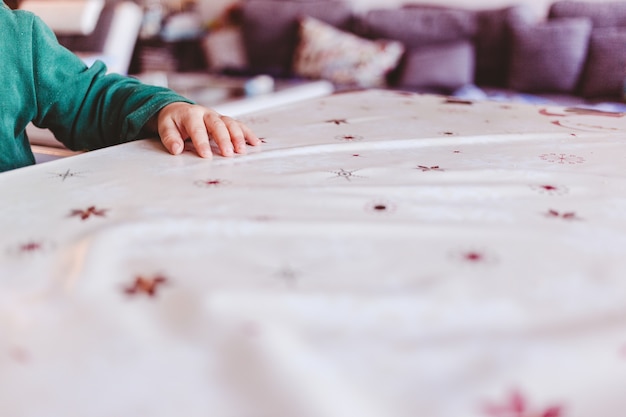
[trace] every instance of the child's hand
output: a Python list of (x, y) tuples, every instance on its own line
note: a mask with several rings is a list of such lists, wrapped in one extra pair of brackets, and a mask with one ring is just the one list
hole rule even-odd
[(204, 107), (183, 102), (177, 102), (165, 106), (156, 117), (156, 128), (163, 144), (171, 154), (176, 155), (183, 151), (185, 139), (190, 138), (197, 152), (201, 157), (210, 158), (213, 154), (208, 140), (213, 139), (223, 156), (229, 157), (235, 153), (242, 154), (246, 152), (246, 143), (254, 146), (261, 143), (254, 133), (245, 125), (229, 117), (221, 115), (213, 110)]

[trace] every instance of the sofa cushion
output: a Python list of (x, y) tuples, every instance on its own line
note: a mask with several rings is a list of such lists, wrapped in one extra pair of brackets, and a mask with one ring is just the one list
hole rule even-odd
[(412, 6), (403, 8), (375, 9), (368, 12), (358, 20), (359, 33), (370, 38), (377, 38), (392, 39), (400, 41), (407, 47), (417, 47), (434, 43), (453, 41), (472, 38), (476, 33), (477, 27), (474, 11), (432, 6)]
[(599, 28), (592, 31), (587, 61), (581, 84), (581, 94), (585, 97), (589, 98), (600, 97), (607, 98), (612, 97), (614, 98), (622, 96), (626, 77), (626, 28)]
[(590, 20), (585, 18), (572, 18), (570, 19), (556, 19), (534, 25), (519, 24), (512, 26), (512, 37), (510, 69), (508, 87), (516, 90), (526, 92), (573, 92), (582, 73), (592, 26)]
[(407, 52), (397, 85), (401, 88), (434, 90), (444, 93), (449, 93), (465, 85), (472, 84), (474, 79), (475, 55), (473, 44), (468, 41), (455, 41), (446, 43), (414, 48)]
[(558, 18), (585, 17), (590, 19), (594, 27), (607, 27), (626, 26), (626, 2), (622, 1), (608, 1), (600, 2), (578, 1), (569, 0), (565, 1), (561, 0), (556, 2), (551, 5), (548, 13), (549, 19)]
[(241, 19), (243, 39), (250, 71), (254, 73), (265, 73), (279, 77), (285, 77), (291, 75), (292, 58), (297, 43), (298, 19), (303, 16), (309, 16), (319, 19), (336, 27), (345, 28), (350, 25), (352, 12), (349, 6), (343, 2), (330, 0), (322, 1), (303, 1), (299, 2), (274, 0), (248, 0), (242, 4)]
[(505, 87), (507, 82), (511, 38), (510, 27), (515, 24), (531, 23), (535, 18), (531, 9), (527, 4), (505, 8), (477, 10), (476, 14), (477, 24), (477, 32), (475, 37), (476, 59), (476, 68), (475, 83), (479, 85)]
[(339, 85), (361, 87), (381, 87), (385, 85), (387, 73), (396, 67), (404, 51), (402, 43), (396, 41), (372, 40), (361, 38), (351, 33), (342, 31), (311, 17), (304, 17), (300, 23), (300, 40), (294, 57), (294, 73), (303, 77), (327, 79)]

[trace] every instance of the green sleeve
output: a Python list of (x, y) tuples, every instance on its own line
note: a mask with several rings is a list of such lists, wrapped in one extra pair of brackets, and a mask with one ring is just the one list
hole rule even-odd
[(79, 150), (90, 150), (146, 137), (150, 132), (141, 131), (147, 121), (162, 108), (168, 104), (181, 101), (190, 101), (168, 89), (143, 84), (132, 78), (116, 74), (106, 74), (106, 68), (103, 63), (97, 62), (89, 68), (77, 57), (58, 43), (54, 34), (40, 19), (35, 18), (33, 22), (32, 41), (33, 79), (37, 110), (33, 123), (38, 126), (50, 129), (60, 141), (70, 149)]

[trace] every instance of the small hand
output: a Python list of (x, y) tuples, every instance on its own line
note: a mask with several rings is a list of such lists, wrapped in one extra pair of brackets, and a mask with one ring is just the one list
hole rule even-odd
[(210, 158), (212, 153), (209, 141), (213, 139), (223, 156), (228, 157), (235, 153), (242, 154), (246, 153), (246, 143), (253, 146), (259, 145), (261, 142), (256, 136), (246, 125), (231, 118), (220, 114), (213, 110), (204, 107), (183, 102), (176, 102), (166, 106), (157, 114), (157, 129), (162, 142), (166, 149), (173, 155), (180, 154), (184, 148), (184, 140), (190, 138), (197, 152), (201, 157)]

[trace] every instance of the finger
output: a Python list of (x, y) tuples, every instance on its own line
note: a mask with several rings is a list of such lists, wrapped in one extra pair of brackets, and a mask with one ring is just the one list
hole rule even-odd
[(199, 156), (206, 158), (212, 157), (212, 152), (209, 141), (209, 133), (201, 117), (189, 117), (184, 119), (185, 129), (189, 136)]
[(230, 133), (226, 125), (217, 112), (210, 112), (205, 115), (204, 120), (206, 128), (216, 143), (222, 155), (227, 157), (233, 155), (234, 150)]
[(231, 118), (226, 116), (221, 117), (229, 132), (231, 142), (234, 148), (234, 152), (241, 154), (246, 153), (246, 141), (244, 133), (241, 126), (238, 122)]
[(184, 147), (184, 141), (176, 125), (172, 122), (165, 122), (159, 126), (159, 134), (162, 143), (168, 151), (173, 155), (178, 155), (183, 151)]
[(240, 126), (243, 132), (245, 139), (246, 142), (251, 145), (254, 146), (260, 145), (262, 143), (261, 141), (253, 132), (248, 126), (242, 123), (239, 123)]

